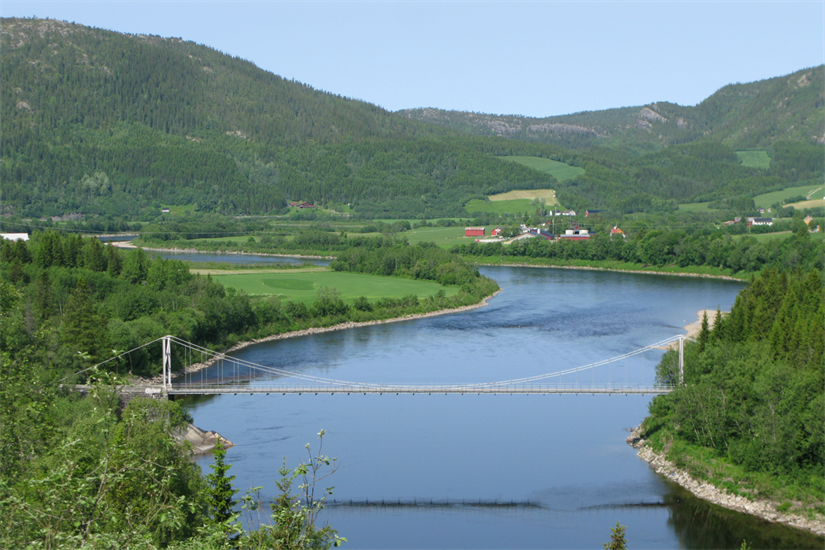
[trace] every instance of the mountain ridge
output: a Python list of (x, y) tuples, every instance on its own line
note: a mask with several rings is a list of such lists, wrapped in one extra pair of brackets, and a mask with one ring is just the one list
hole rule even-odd
[[(781, 139), (814, 141), (825, 145), (825, 104), (821, 92), (825, 86), (823, 78), (824, 65), (801, 69), (789, 74), (753, 82), (731, 84), (724, 86), (695, 106), (683, 106), (665, 101), (636, 106), (614, 108), (543, 117), (529, 117), (518, 115), (499, 115), (432, 108), (403, 109), (395, 112), (412, 120), (425, 121), (474, 135), (489, 135), (578, 147), (598, 145), (624, 147), (641, 152), (648, 152), (670, 145), (711, 137), (737, 149), (764, 148)], [(770, 108), (786, 110), (770, 121), (763, 121), (755, 128), (747, 125)]]

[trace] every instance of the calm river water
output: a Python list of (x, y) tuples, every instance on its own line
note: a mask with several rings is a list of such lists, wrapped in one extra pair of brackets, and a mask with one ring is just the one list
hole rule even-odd
[[(626, 526), (631, 548), (739, 548), (745, 538), (753, 548), (821, 547), (823, 541), (704, 503), (658, 475), (624, 442), (629, 430), (645, 418), (650, 396), (534, 395), (306, 395), (230, 395), (186, 401), (198, 427), (218, 431), (236, 444), (228, 453), (236, 488), (262, 486), (265, 498), (276, 496), (274, 481), (284, 458), (291, 467), (306, 458), (305, 443), (317, 446), (316, 432), (325, 429), (324, 452), (340, 459), (340, 469), (320, 485), (336, 487), (322, 518), (349, 539), (348, 548), (601, 548), (617, 520)], [(619, 355), (680, 333), (700, 309), (729, 309), (742, 285), (720, 280), (582, 271), (501, 267), (482, 269), (504, 289), (487, 306), (469, 312), (277, 341), (248, 348), (233, 354), (251, 361), (343, 380), (377, 383), (466, 383), (505, 380), (561, 370)], [(651, 351), (598, 373), (567, 377), (563, 383), (614, 383), (651, 384), (662, 351)], [(198, 461), (206, 471), (212, 458)]]

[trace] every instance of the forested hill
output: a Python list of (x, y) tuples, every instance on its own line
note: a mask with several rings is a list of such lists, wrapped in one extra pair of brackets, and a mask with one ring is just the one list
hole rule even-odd
[(797, 141), (825, 144), (825, 101), (823, 97), (825, 66), (799, 70), (793, 74), (745, 84), (733, 84), (724, 87), (697, 105), (686, 107), (667, 102), (541, 118), (448, 111), (430, 108), (401, 110), (400, 114), (410, 119), (433, 123), (472, 135), (493, 135), (522, 140), (559, 144), (568, 147), (585, 147), (595, 145), (626, 148), (640, 152), (656, 150), (668, 145), (684, 143), (707, 137), (720, 141), (734, 149), (766, 148), (777, 141)]
[(333, 95), (264, 71), (251, 63), (181, 39), (117, 33), (54, 20), (1, 19), (0, 46), (2, 50), (0, 112), (3, 122), (0, 173), (4, 212), (31, 216), (60, 215), (72, 212), (113, 215), (137, 214), (140, 209), (165, 205), (195, 205), (197, 209), (230, 213), (269, 213), (280, 210), (287, 200), (306, 200), (328, 205), (347, 204), (376, 215), (464, 215), (463, 204), (473, 196), (519, 188), (548, 187), (553, 178), (510, 163), (503, 163), (467, 145), (465, 138), (449, 140), (449, 130), (408, 120), (370, 104)]

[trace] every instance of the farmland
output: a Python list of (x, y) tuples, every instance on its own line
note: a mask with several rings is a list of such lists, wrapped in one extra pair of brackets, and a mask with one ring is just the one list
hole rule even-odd
[(527, 199), (505, 200), (498, 200), (489, 202), (478, 199), (475, 199), (468, 202), (465, 206), (465, 210), (469, 213), (475, 213), (479, 212), (496, 214), (501, 215), (505, 214), (522, 215), (525, 213), (534, 213), (535, 207), (531, 205), (532, 201)]
[(464, 227), (424, 227), (411, 230), (402, 234), (410, 244), (416, 244), (422, 242), (433, 242), (438, 246), (442, 248), (449, 248), (454, 245), (474, 242), (475, 237), (464, 237)]
[(562, 208), (555, 195), (555, 189), (538, 189), (536, 190), (516, 190), (488, 196), (488, 201), (477, 199), (469, 201), (465, 206), (465, 210), (470, 213), (481, 212), (485, 213), (522, 215), (527, 212), (531, 214), (536, 210), (531, 201), (537, 199), (542, 200), (547, 207), (554, 206), (558, 208)]
[(551, 175), (558, 181), (564, 181), (572, 179), (586, 171), (582, 168), (574, 167), (564, 163), (544, 158), (527, 156), (505, 156), (503, 157), (496, 157), (504, 160), (517, 163)]
[[(787, 199), (799, 196), (804, 196), (813, 199), (815, 192), (823, 190), (823, 185), (816, 183), (810, 183), (806, 185), (791, 187), (779, 191), (757, 195), (754, 199), (757, 207), (768, 207), (777, 202), (782, 203)], [(814, 206), (803, 206), (803, 208), (808, 207)], [(821, 196), (817, 198), (823, 198)]]
[(336, 288), (345, 302), (351, 303), (360, 296), (365, 296), (371, 301), (384, 297), (399, 298), (412, 294), (422, 297), (433, 295), (442, 290), (449, 296), (456, 294), (461, 288), (457, 286), (443, 286), (435, 282), (391, 277), (385, 277), (345, 272), (334, 272), (328, 269), (309, 268), (297, 270), (257, 270), (243, 273), (231, 272), (222, 276), (210, 271), (212, 279), (228, 287), (243, 291), (250, 295), (271, 295), (278, 296), (282, 299), (309, 304), (315, 300), (319, 289), (325, 287)]

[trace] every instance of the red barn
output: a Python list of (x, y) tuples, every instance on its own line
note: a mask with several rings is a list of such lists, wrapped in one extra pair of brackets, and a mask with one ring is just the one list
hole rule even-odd
[(485, 236), (485, 227), (465, 227), (465, 237), (478, 236)]

